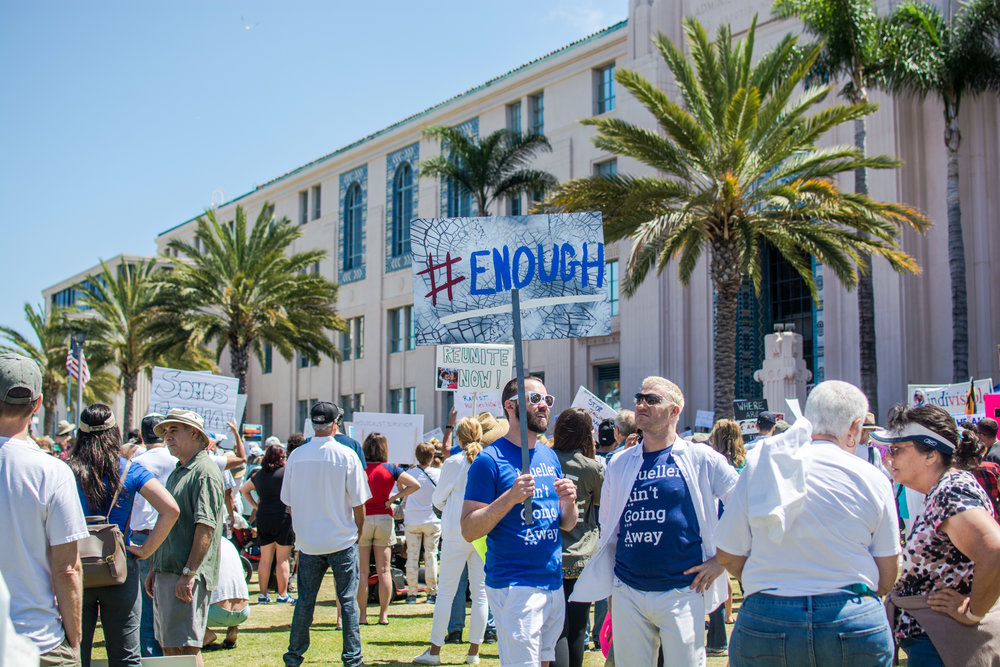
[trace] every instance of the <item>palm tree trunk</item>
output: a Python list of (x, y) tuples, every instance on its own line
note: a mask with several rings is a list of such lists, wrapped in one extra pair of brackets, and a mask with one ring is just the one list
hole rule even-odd
[[(860, 271), (858, 289), (860, 369), (861, 381), (861, 388), (868, 398), (869, 408), (875, 415), (879, 415), (878, 402), (878, 382), (873, 278), (871, 255), (864, 254), (860, 256), (859, 267)], [(855, 146), (866, 155), (866, 122), (864, 118), (855, 119)], [(855, 171), (855, 193), (867, 195), (868, 191), (866, 169), (858, 167)]]
[(137, 386), (137, 379), (138, 373), (136, 371), (124, 373), (122, 379), (124, 394), (124, 413), (122, 429), (123, 435), (132, 429), (134, 416), (134, 397)]
[(711, 272), (716, 293), (715, 328), (713, 359), (713, 405), (715, 420), (734, 417), (736, 369), (737, 297), (742, 279), (737, 248), (734, 242), (726, 240), (713, 244)]
[(953, 382), (966, 382), (969, 377), (968, 354), (968, 316), (966, 272), (960, 202), (958, 153), (961, 139), (958, 123), (958, 113), (959, 101), (956, 95), (950, 94), (944, 98), (945, 126), (945, 142), (947, 149), (947, 190), (948, 252), (951, 282), (953, 341)]
[(231, 362), (230, 366), (232, 376), (239, 379), (239, 393), (246, 394), (246, 379), (248, 370), (249, 352), (249, 345), (234, 345), (230, 345)]
[(43, 403), (45, 411), (45, 415), (42, 435), (52, 436), (54, 433), (54, 429), (57, 404), (57, 398), (47, 396)]

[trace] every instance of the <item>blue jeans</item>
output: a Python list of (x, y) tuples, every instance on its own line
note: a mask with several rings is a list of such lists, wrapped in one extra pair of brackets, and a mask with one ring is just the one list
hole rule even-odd
[[(163, 652), (154, 634), (154, 615), (152, 598), (146, 593), (144, 583), (150, 569), (151, 558), (137, 561), (139, 576), (139, 584), (141, 600), (140, 629), (140, 649), (142, 657), (163, 657)], [(148, 537), (148, 533), (136, 533), (132, 532), (130, 540), (131, 544), (142, 547)]]
[(466, 565), (463, 570), (452, 604), (451, 613), (447, 630), (449, 634), (456, 631), (460, 632), (464, 630), (466, 614), (466, 598), (468, 586), (468, 569)]
[(127, 559), (127, 578), (122, 584), (84, 589), (82, 607), (82, 635), (80, 651), (82, 667), (89, 667), (96, 625), (99, 614), (105, 638), (106, 651), (109, 664), (130, 667), (140, 667), (139, 620), (141, 605), (139, 594), (139, 576), (136, 558), (128, 554)]
[(817, 596), (781, 597), (764, 593), (755, 593), (745, 599), (740, 609), (736, 625), (730, 640), (729, 659), (732, 667), (770, 665), (817, 665), (836, 664), (850, 666), (891, 666), (894, 645), (884, 608), (877, 598), (844, 592)]
[(905, 639), (900, 642), (900, 646), (906, 653), (909, 667), (944, 667), (944, 664), (938, 652), (930, 640), (927, 634), (922, 634)]
[(297, 576), (299, 597), (294, 610), (290, 633), (288, 650), (283, 657), (286, 667), (298, 667), (303, 662), (305, 653), (309, 646), (309, 629), (312, 623), (317, 594), (328, 567), (333, 571), (337, 596), (342, 608), (343, 639), (342, 662), (346, 667), (357, 667), (363, 664), (360, 630), (360, 611), (356, 600), (359, 580), (359, 562), (357, 545), (353, 544), (348, 549), (324, 555), (313, 555), (300, 552)]

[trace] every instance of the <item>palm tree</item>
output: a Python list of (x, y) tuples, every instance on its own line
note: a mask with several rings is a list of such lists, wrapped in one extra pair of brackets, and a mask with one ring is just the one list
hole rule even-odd
[[(25, 303), (24, 310), (26, 318), (35, 340), (30, 339), (11, 327), (0, 325), (0, 352), (12, 352), (30, 358), (38, 364), (42, 375), (43, 406), (45, 410), (43, 434), (53, 434), (58, 400), (66, 388), (68, 374), (65, 365), (69, 344), (69, 329), (60, 313), (56, 312), (46, 319), (44, 309), (40, 306), (36, 309), (29, 303)], [(91, 373), (91, 378), (84, 388), (84, 397), (88, 402), (107, 401), (117, 388), (113, 375), (102, 368), (103, 364), (98, 355), (92, 355), (88, 360), (88, 367)]]
[[(846, 82), (840, 93), (853, 104), (868, 102), (868, 89), (874, 82), (871, 72), (879, 60), (880, 34), (880, 21), (873, 0), (775, 0), (773, 14), (778, 18), (796, 17), (801, 20), (806, 31), (821, 40), (822, 46), (813, 69), (813, 74), (828, 80), (845, 78)], [(862, 267), (858, 281), (859, 338), (861, 387), (868, 397), (871, 411), (878, 415), (878, 370), (877, 366), (874, 297), (871, 257), (863, 252), (861, 256)], [(866, 154), (866, 117), (854, 119), (855, 146), (862, 154)], [(854, 191), (859, 194), (868, 195), (866, 168), (857, 168), (854, 175)]]
[(442, 154), (422, 161), (420, 165), (421, 176), (449, 179), (475, 196), (479, 216), (489, 216), (489, 204), (504, 197), (518, 196), (524, 193), (545, 192), (557, 182), (549, 172), (527, 168), (535, 154), (541, 151), (551, 151), (551, 146), (546, 136), (535, 134), (524, 135), (505, 129), (500, 129), (482, 138), (470, 138), (459, 129), (441, 126), (433, 126), (424, 130), (424, 136), (438, 138), (442, 144)]
[(997, 45), (1000, 34), (1000, 4), (995, 0), (973, 0), (961, 4), (956, 14), (943, 15), (933, 6), (908, 2), (899, 6), (889, 18), (883, 58), (878, 75), (883, 78), (885, 87), (895, 94), (908, 93), (922, 99), (932, 95), (942, 102), (945, 122), (944, 140), (947, 151), (947, 194), (948, 252), (951, 282), (953, 341), (953, 382), (963, 382), (969, 379), (968, 350), (968, 315), (965, 252), (961, 220), (958, 153), (960, 145), (959, 112), (963, 97), (990, 91), (1000, 92), (1000, 50)]
[(123, 432), (131, 429), (134, 421), (134, 397), (137, 387), (139, 374), (144, 371), (150, 373), (153, 367), (159, 365), (185, 369), (209, 369), (213, 366), (204, 351), (191, 344), (173, 356), (156, 351), (149, 324), (158, 290), (157, 259), (132, 263), (124, 262), (113, 270), (102, 260), (100, 273), (88, 279), (88, 288), (81, 291), (79, 303), (86, 311), (85, 321), (90, 330), (87, 338), (89, 347), (99, 353), (118, 369), (124, 396)]
[(287, 217), (275, 221), (266, 201), (252, 228), (248, 229), (245, 210), (237, 205), (233, 226), (220, 224), (212, 210), (198, 220), (195, 235), (202, 249), (179, 239), (171, 240), (166, 246), (177, 253), (178, 259), (162, 258), (175, 264), (173, 270), (166, 273), (153, 327), (160, 341), (153, 348), (160, 351), (184, 344), (215, 343), (217, 360), (225, 348), (229, 349), (231, 374), (239, 379), (239, 391), (245, 394), (249, 357), (252, 351), (263, 364), (263, 343), (271, 344), (288, 361), (296, 351), (314, 363), (319, 363), (321, 355), (337, 360), (340, 355), (330, 336), (334, 331), (346, 331), (346, 323), (334, 310), (338, 286), (311, 270), (327, 254), (321, 250), (312, 250), (286, 255), (286, 251), (302, 233), (300, 227), (291, 225)]
[(675, 78), (683, 102), (679, 104), (635, 72), (619, 69), (615, 78), (657, 119), (658, 132), (616, 118), (594, 118), (582, 122), (597, 127), (596, 147), (640, 161), (658, 172), (655, 176), (604, 175), (572, 180), (556, 188), (546, 205), (557, 210), (601, 210), (607, 241), (631, 238), (632, 248), (621, 287), (631, 296), (654, 266), (659, 274), (672, 259), (677, 262), (680, 281), (687, 286), (703, 253), (710, 254), (709, 272), (716, 294), (714, 357), (714, 407), (717, 418), (733, 415), (737, 294), (746, 277), (759, 292), (762, 277), (761, 254), (765, 243), (791, 263), (816, 298), (811, 258), (828, 266), (848, 289), (856, 285), (861, 253), (883, 256), (896, 271), (918, 272), (915, 260), (897, 248), (896, 239), (902, 223), (923, 229), (926, 223), (919, 213), (902, 204), (878, 202), (863, 194), (841, 192), (834, 177), (861, 168), (892, 169), (900, 162), (889, 156), (866, 156), (854, 146), (816, 146), (832, 128), (874, 112), (875, 105), (868, 103), (833, 105), (814, 111), (833, 88), (827, 84), (795, 92), (817, 60), (820, 47), (797, 48), (795, 37), (788, 35), (752, 65), (756, 19), (744, 39), (734, 43), (729, 27), (723, 26), (712, 43), (698, 20), (684, 21), (691, 62), (679, 47), (661, 33), (655, 43)]

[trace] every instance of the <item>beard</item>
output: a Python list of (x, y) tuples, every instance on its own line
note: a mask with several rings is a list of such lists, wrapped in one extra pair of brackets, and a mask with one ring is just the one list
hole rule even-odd
[(527, 416), (527, 424), (529, 432), (536, 433), (544, 433), (547, 428), (548, 419), (547, 415), (541, 415), (538, 413), (531, 413), (529, 412)]

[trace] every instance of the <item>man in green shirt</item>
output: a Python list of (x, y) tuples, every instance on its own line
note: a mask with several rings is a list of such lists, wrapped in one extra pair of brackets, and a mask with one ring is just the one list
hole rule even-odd
[(169, 476), (166, 487), (178, 504), (180, 515), (169, 535), (152, 557), (153, 561), (145, 586), (154, 603), (154, 631), (165, 655), (195, 655), (199, 666), (203, 665), (201, 651), (208, 616), (210, 592), (215, 589), (218, 575), (220, 543), (222, 537), (224, 500), (223, 479), (218, 467), (208, 456), (205, 450), (209, 442), (200, 415), (186, 410), (174, 409), (153, 430), (179, 462), (177, 467)]

